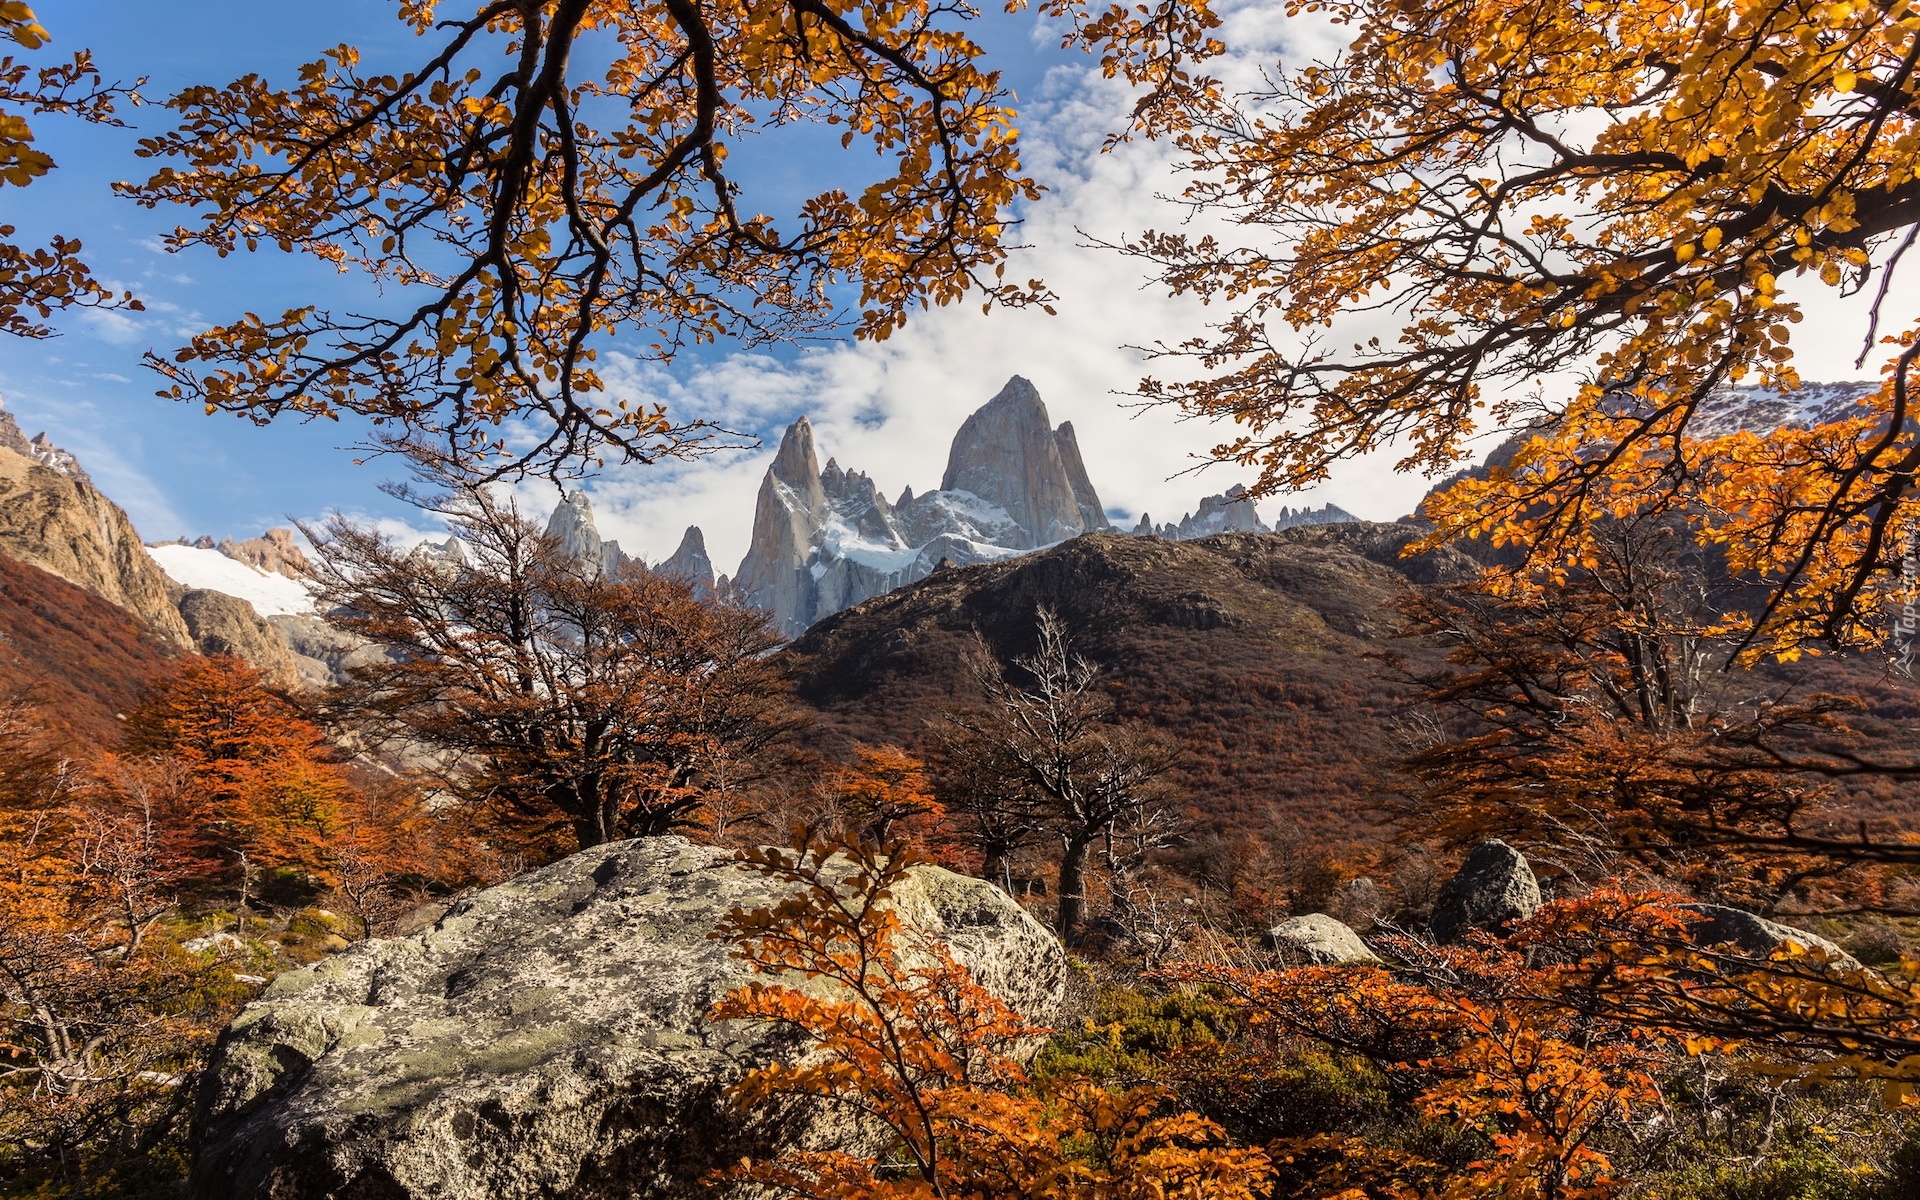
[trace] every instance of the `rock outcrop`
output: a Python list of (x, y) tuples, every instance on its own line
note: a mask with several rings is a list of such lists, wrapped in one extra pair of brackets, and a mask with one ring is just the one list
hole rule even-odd
[(148, 554), (126, 513), (100, 493), (69, 455), (49, 445), (44, 436), (29, 442), (23, 437), (11, 415), (0, 410), (0, 552), (40, 568), (131, 613), (144, 622), (162, 643), (181, 649), (193, 649), (193, 640), (177, 608), (167, 579)]
[(701, 529), (697, 526), (689, 526), (673, 554), (655, 566), (654, 571), (677, 578), (693, 585), (697, 594), (712, 595), (716, 588), (716, 578)]
[(1010, 548), (1026, 550), (1052, 544), (1083, 533), (1112, 529), (1090, 482), (1070, 423), (1054, 429), (1037, 389), (1027, 380), (1015, 375), (996, 396), (966, 420), (954, 439), (941, 485), (942, 492), (970, 494), (1006, 513), (1016, 533)]
[[(712, 1002), (755, 976), (707, 934), (727, 910), (776, 904), (780, 886), (726, 860), (726, 852), (670, 837), (601, 846), (463, 900), (424, 933), (361, 945), (315, 966), (282, 975), (224, 1036), (206, 1077), (197, 1114), (198, 1147), (189, 1194), (198, 1199), (359, 1197), (372, 1200), (664, 1200), (692, 1195), (700, 1178), (714, 1167), (795, 1146), (859, 1149), (865, 1138), (849, 1113), (820, 1103), (791, 1103), (740, 1113), (725, 1088), (748, 1067), (794, 1052), (789, 1038), (765, 1024), (708, 1022)], [(1048, 931), (991, 885), (933, 868), (919, 868), (894, 898), (907, 924), (943, 939), (984, 985), (1042, 1024), (1054, 1014), (1065, 978), (1064, 957)]]
[(349, 668), (359, 663), (373, 660), (383, 653), (369, 641), (328, 624), (324, 618), (314, 614), (280, 614), (266, 618), (284, 637), (293, 653), (295, 665), (303, 682), (315, 687), (323, 687), (346, 681)]
[(1351, 927), (1323, 912), (1288, 917), (1273, 927), (1267, 937), (1268, 945), (1284, 954), (1295, 956), (1312, 965), (1332, 965), (1380, 961)]
[(1778, 923), (1745, 911), (1719, 905), (1693, 902), (1679, 907), (1702, 918), (1689, 929), (1688, 935), (1696, 943), (1704, 947), (1727, 946), (1757, 958), (1765, 958), (1790, 943), (1805, 949), (1822, 951), (1838, 963), (1858, 965), (1856, 961), (1831, 940), (1804, 930)]
[(306, 681), (287, 638), (279, 627), (258, 615), (251, 603), (209, 588), (185, 592), (177, 606), (198, 651), (205, 655), (226, 655), (241, 659), (258, 669), (274, 686), (293, 687)]
[(1197, 510), (1183, 516), (1179, 522), (1156, 526), (1145, 513), (1132, 532), (1175, 540), (1190, 540), (1222, 533), (1243, 532), (1267, 532), (1312, 525), (1326, 525), (1358, 522), (1359, 518), (1330, 503), (1318, 509), (1282, 507), (1272, 525), (1265, 521), (1244, 486), (1236, 485), (1223, 493), (1203, 498)]
[(609, 576), (618, 570), (625, 557), (617, 541), (602, 538), (597, 528), (589, 498), (584, 491), (576, 490), (565, 494), (552, 513), (545, 531), (547, 536), (556, 540), (567, 554)]
[(1457, 873), (1440, 890), (1432, 915), (1431, 930), (1435, 943), (1448, 944), (1463, 941), (1470, 929), (1497, 932), (1510, 923), (1530, 917), (1541, 907), (1542, 897), (1538, 883), (1524, 855), (1500, 839), (1490, 839), (1475, 846)]
[[(261, 537), (235, 542), (231, 537), (223, 540), (215, 547), (224, 555), (262, 571), (298, 579), (310, 575), (311, 565), (298, 544), (293, 531), (285, 528), (268, 529)], [(210, 538), (200, 540), (211, 542)]]

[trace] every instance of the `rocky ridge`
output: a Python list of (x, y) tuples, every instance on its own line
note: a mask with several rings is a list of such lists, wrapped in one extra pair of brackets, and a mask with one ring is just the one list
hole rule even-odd
[[(1030, 381), (1014, 375), (997, 395), (966, 419), (953, 440), (939, 489), (918, 493), (907, 487), (891, 503), (866, 473), (844, 469), (831, 456), (821, 468), (812, 423), (804, 416), (787, 429), (757, 496), (750, 548), (733, 580), (736, 595), (773, 613), (777, 627), (792, 637), (832, 614), (926, 577), (943, 564), (956, 567), (1000, 560), (1052, 546), (1083, 534), (1113, 531), (1069, 422), (1053, 427), (1044, 402)], [(1206, 500), (1176, 524), (1155, 525), (1146, 515), (1131, 532), (1181, 541), (1231, 532), (1264, 532), (1301, 525), (1352, 522), (1355, 517), (1331, 505), (1319, 510), (1286, 510), (1269, 526), (1240, 486)]]
[(1033, 384), (1015, 375), (996, 396), (967, 419), (953, 441), (939, 490), (917, 494), (909, 487), (891, 504), (866, 473), (845, 470), (832, 457), (820, 467), (811, 423), (804, 416), (787, 429), (757, 497), (750, 548), (732, 580), (735, 591), (744, 601), (769, 609), (782, 632), (796, 636), (820, 618), (924, 577), (944, 562), (954, 565), (991, 561), (1111, 527), (1090, 480), (1070, 422), (1054, 427)]
[(0, 553), (46, 571), (139, 617), (162, 643), (180, 649), (194, 649), (194, 641), (176, 605), (176, 591), (148, 554), (126, 513), (96, 489), (72, 455), (51, 446), (44, 434), (30, 441), (23, 436), (11, 414), (0, 409)]
[(1155, 525), (1148, 513), (1143, 513), (1133, 532), (1138, 535), (1162, 537), (1171, 540), (1189, 540), (1221, 533), (1246, 532), (1263, 533), (1304, 526), (1352, 523), (1361, 519), (1330, 503), (1318, 509), (1304, 507), (1296, 510), (1283, 506), (1271, 525), (1263, 519), (1244, 485), (1235, 485), (1223, 493), (1203, 498), (1195, 512), (1184, 514), (1180, 522)]

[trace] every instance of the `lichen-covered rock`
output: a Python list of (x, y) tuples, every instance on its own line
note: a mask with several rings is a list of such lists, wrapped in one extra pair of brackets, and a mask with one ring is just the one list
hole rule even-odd
[(1435, 943), (1448, 944), (1462, 941), (1470, 929), (1497, 931), (1509, 923), (1531, 917), (1541, 906), (1542, 898), (1538, 883), (1524, 855), (1501, 840), (1490, 839), (1474, 847), (1458, 872), (1442, 888), (1436, 900), (1430, 927)]
[[(278, 980), (236, 1020), (218, 1049), (200, 1094), (191, 1195), (200, 1200), (613, 1200), (685, 1197), (711, 1168), (792, 1146), (858, 1146), (861, 1131), (848, 1114), (816, 1102), (738, 1111), (725, 1090), (748, 1067), (794, 1051), (790, 1039), (764, 1023), (707, 1021), (711, 1003), (754, 976), (708, 933), (729, 909), (776, 903), (781, 885), (728, 861), (726, 852), (670, 837), (601, 846), (471, 897), (415, 936), (368, 943)], [(909, 925), (941, 937), (977, 979), (1033, 1019), (1046, 1023), (1057, 1007), (1064, 980), (1064, 956), (1045, 928), (987, 883), (922, 867), (897, 892), (895, 903)]]
[(1765, 958), (1790, 942), (1804, 949), (1813, 949), (1825, 952), (1836, 962), (1856, 966), (1855, 960), (1829, 939), (1807, 931), (1775, 922), (1745, 911), (1712, 904), (1694, 903), (1679, 906), (1682, 910), (1698, 915), (1701, 919), (1691, 926), (1687, 934), (1697, 944), (1704, 947), (1729, 946), (1754, 957)]
[(1273, 927), (1268, 936), (1269, 944), (1283, 953), (1291, 953), (1314, 965), (1328, 965), (1378, 962), (1377, 958), (1353, 929), (1327, 914), (1313, 913), (1286, 918)]

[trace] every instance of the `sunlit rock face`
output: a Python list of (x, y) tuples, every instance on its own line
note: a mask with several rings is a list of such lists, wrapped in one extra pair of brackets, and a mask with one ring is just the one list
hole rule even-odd
[(783, 634), (798, 635), (818, 619), (926, 576), (944, 562), (955, 566), (1000, 559), (1110, 527), (1069, 423), (1054, 427), (1033, 384), (1017, 375), (989, 402), (967, 419), (954, 439), (940, 489), (916, 495), (909, 487), (891, 504), (865, 472), (844, 469), (832, 458), (821, 468), (811, 423), (803, 417), (788, 428), (758, 493), (751, 546), (732, 584), (740, 598), (769, 610)]

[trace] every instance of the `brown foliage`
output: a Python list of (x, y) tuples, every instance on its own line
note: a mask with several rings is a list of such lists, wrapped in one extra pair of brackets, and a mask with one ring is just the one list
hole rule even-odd
[[(1662, 6), (1328, 0), (1294, 5), (1344, 25), (1348, 51), (1329, 61), (1281, 66), (1250, 96), (1193, 86), (1169, 98), (1165, 124), (1188, 158), (1188, 203), (1230, 220), (1233, 236), (1149, 232), (1124, 248), (1154, 265), (1171, 292), (1224, 302), (1228, 310), (1209, 335), (1161, 350), (1196, 372), (1142, 391), (1239, 426), (1215, 456), (1262, 469), (1258, 491), (1312, 485), (1338, 460), (1397, 445), (1405, 468), (1443, 472), (1467, 457), (1475, 434), (1540, 416), (1538, 435), (1511, 461), (1428, 502), (1435, 540), (1482, 535), (1521, 551), (1529, 569), (1510, 576), (1522, 591), (1589, 557), (1606, 520), (1651, 511), (1675, 516), (1770, 591), (1750, 648), (1792, 651), (1816, 639), (1868, 645), (1888, 631), (1880, 600), (1912, 591), (1894, 570), (1912, 524), (1920, 435), (1914, 408), (1916, 331), (1898, 328), (1884, 382), (1852, 418), (1829, 424), (1732, 433), (1708, 419), (1714, 390), (1745, 378), (1783, 389), (1798, 385), (1790, 338), (1803, 310), (1789, 294), (1886, 290), (1915, 229), (1916, 33), (1898, 5), (1835, 9), (1816, 0)], [(1348, 337), (1350, 313), (1371, 308), (1401, 318), (1396, 335)], [(1881, 328), (1878, 302), (1860, 324), (1863, 362)]]
[(694, 826), (717, 794), (749, 788), (765, 775), (797, 723), (783, 683), (764, 655), (777, 643), (760, 612), (697, 597), (688, 583), (630, 566), (610, 577), (594, 562), (577, 561), (515, 508), (481, 487), (462, 484), (440, 499), (417, 499), (444, 515), (463, 544), (458, 556), (403, 550), (377, 532), (339, 517), (315, 532), (317, 595), (340, 627), (370, 640), (388, 653), (353, 670), (353, 680), (330, 699), (329, 710), (375, 737), (401, 737), (459, 760), (442, 782), (459, 799), (490, 809), (529, 845), (564, 849)]
[(235, 980), (232, 964), (185, 954), (168, 937), (150, 937), (192, 867), (175, 852), (154, 807), (93, 781), (50, 748), (29, 711), (8, 711), (0, 728), (0, 1180), (36, 1179), (90, 1169), (89, 1163), (139, 1155), (183, 1118), (200, 1057), (250, 988)]
[(42, 717), (54, 734), (77, 745), (112, 745), (122, 734), (118, 717), (137, 704), (149, 683), (174, 669), (176, 654), (158, 643), (137, 619), (124, 610), (37, 567), (0, 555), (0, 691), (32, 693), (39, 698)]
[(1899, 822), (1883, 822), (1871, 842), (1865, 817), (1833, 777), (1872, 772), (1871, 758), (1911, 759), (1911, 752), (1868, 742), (1846, 723), (1866, 707), (1858, 700), (1815, 693), (1798, 697), (1776, 679), (1738, 669), (1738, 631), (1719, 616), (1704, 568), (1670, 527), (1621, 522), (1595, 534), (1608, 553), (1549, 589), (1509, 598), (1482, 584), (1410, 595), (1402, 604), (1416, 633), (1451, 644), (1450, 668), (1423, 676), (1423, 702), (1439, 714), (1428, 741), (1405, 761), (1418, 786), (1401, 813), (1414, 831), (1464, 845), (1495, 835), (1513, 842), (1576, 887), (1633, 875), (1761, 911), (1817, 888), (1832, 907), (1882, 902), (1880, 876), (1847, 870), (1861, 861), (1920, 858)]

